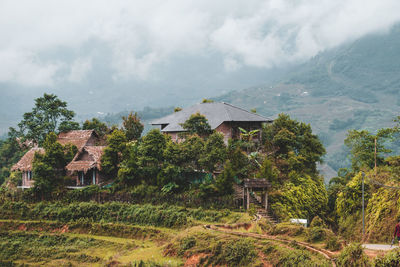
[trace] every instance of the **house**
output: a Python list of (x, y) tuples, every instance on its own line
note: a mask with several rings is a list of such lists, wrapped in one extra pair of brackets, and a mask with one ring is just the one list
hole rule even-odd
[(32, 187), (34, 182), (32, 174), (33, 162), (34, 157), (35, 153), (45, 154), (44, 153), (44, 149), (42, 148), (37, 147), (33, 147), (26, 153), (24, 155), (16, 164), (12, 166), (11, 171), (21, 171), (22, 173), (22, 184), (19, 188), (28, 188)]
[[(181, 125), (187, 120), (189, 119), (192, 114), (199, 113), (207, 118), (212, 130), (214, 130), (223, 134), (225, 143), (227, 143), (229, 139), (236, 139), (240, 138), (240, 132), (239, 127), (249, 131), (262, 128), (262, 123), (271, 123), (272, 120), (224, 102), (213, 102), (211, 103), (201, 103), (181, 110), (172, 114), (156, 120), (151, 123), (153, 125), (159, 125), (162, 132), (171, 136), (173, 140), (178, 141), (179, 139), (178, 133), (186, 132)], [(257, 138), (260, 139), (260, 133)]]
[(66, 170), (68, 171), (70, 175), (76, 175), (76, 186), (83, 186), (95, 184), (97, 185), (106, 179), (106, 178), (101, 171), (101, 159), (105, 146), (83, 146), (78, 152), (70, 163), (66, 166)]
[[(95, 181), (99, 181), (100, 174), (98, 174), (100, 160), (104, 146), (97, 146), (101, 141), (95, 130), (74, 130), (69, 132), (59, 133), (57, 140), (60, 144), (65, 145), (69, 144), (74, 145), (79, 149), (72, 162), (74, 162), (72, 173), (71, 171), (69, 175), (76, 175), (76, 185), (85, 185), (88, 183), (80, 183), (79, 175), (89, 175), (87, 170), (90, 170), (91, 175), (97, 177)], [(13, 171), (22, 171), (22, 186), (19, 188), (29, 188), (33, 186), (34, 180), (32, 169), (35, 152), (42, 153), (46, 151), (42, 148), (34, 147), (27, 152), (11, 169)], [(81, 169), (78, 168), (78, 162), (83, 160), (90, 161), (92, 165), (95, 163), (96, 167), (86, 168), (87, 166), (83, 164)], [(87, 157), (85, 153), (88, 153)], [(85, 179), (84, 176), (82, 182)]]

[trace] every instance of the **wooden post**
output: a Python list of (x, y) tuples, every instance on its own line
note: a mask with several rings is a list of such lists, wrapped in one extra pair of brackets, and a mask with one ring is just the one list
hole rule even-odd
[(268, 194), (266, 190), (265, 195), (265, 211), (268, 211)]
[(250, 195), (249, 188), (247, 188), (247, 210), (249, 210), (250, 206)]
[(243, 210), (246, 210), (246, 201), (245, 203), (246, 199), (245, 188), (243, 185)]

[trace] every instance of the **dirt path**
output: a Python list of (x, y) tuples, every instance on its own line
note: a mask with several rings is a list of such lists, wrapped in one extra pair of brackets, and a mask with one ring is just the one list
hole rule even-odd
[[(268, 235), (251, 233), (238, 232), (226, 229), (222, 229), (217, 227), (213, 225), (205, 225), (204, 227), (209, 230), (217, 231), (238, 236), (250, 237), (253, 238), (260, 239), (264, 239), (278, 241), (284, 243), (289, 244), (293, 241), (291, 240), (287, 240)], [(297, 244), (303, 247), (312, 252), (315, 252), (321, 255), (332, 263), (332, 266), (336, 267), (335, 261), (334, 261), (333, 257), (333, 253), (327, 250), (313, 247), (309, 244), (304, 242), (296, 241)]]

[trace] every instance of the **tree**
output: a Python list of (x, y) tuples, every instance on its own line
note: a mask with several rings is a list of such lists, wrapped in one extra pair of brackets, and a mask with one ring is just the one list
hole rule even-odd
[[(72, 120), (75, 115), (75, 113), (67, 108), (67, 103), (60, 100), (55, 94), (45, 94), (42, 97), (35, 99), (35, 106), (32, 111), (24, 114), (23, 119), (18, 125), (20, 129), (20, 133), (27, 139), (34, 140), (37, 144), (42, 144), (46, 137), (51, 132), (55, 132), (66, 129), (68, 127), (76, 127), (76, 124)], [(62, 126), (60, 130), (59, 126)]]
[[(311, 174), (317, 174), (316, 165), (317, 162), (323, 162), (322, 158), (325, 153), (325, 149), (318, 137), (312, 133), (312, 130), (310, 125), (291, 119), (289, 115), (283, 114), (279, 114), (278, 118), (273, 123), (266, 126), (263, 130), (263, 141), (266, 151), (271, 153), (275, 159), (283, 160), (283, 164), (287, 165), (286, 169), (288, 174), (294, 167), (298, 171), (302, 170)], [(291, 162), (296, 166), (290, 166)]]
[(239, 127), (241, 139), (245, 141), (247, 153), (251, 153), (250, 152), (253, 148), (255, 144), (253, 141), (254, 137), (261, 131), (258, 129), (247, 131), (244, 129), (240, 127)]
[(209, 99), (204, 98), (202, 101), (202, 103), (213, 103), (214, 101), (215, 100)]
[(58, 128), (59, 132), (66, 132), (74, 130), (80, 130), (80, 126), (78, 122), (72, 121), (65, 121), (61, 122)]
[(139, 183), (140, 181), (140, 175), (138, 161), (138, 146), (139, 146), (138, 142), (129, 142), (125, 151), (126, 153), (118, 171), (118, 182), (120, 185), (129, 186), (135, 185)]
[(233, 186), (235, 174), (232, 165), (229, 160), (225, 163), (224, 167), (224, 171), (219, 175), (218, 176), (216, 180), (216, 187), (219, 193), (223, 195), (225, 195), (232, 194), (234, 190), (233, 191)]
[(73, 158), (77, 151), (77, 147), (69, 145), (64, 146), (57, 142), (57, 135), (54, 133), (49, 133), (46, 138), (43, 144), (43, 148), (46, 150), (44, 154), (35, 153), (33, 164), (34, 186), (34, 190), (37, 194), (41, 194), (43, 200), (45, 195), (51, 194), (57, 187), (63, 186), (62, 179), (65, 174), (65, 167)]
[(10, 131), (8, 134), (8, 138), (4, 141), (0, 140), (0, 186), (6, 178), (10, 176), (10, 170), (13, 164), (15, 164), (23, 155), (26, 151), (26, 149), (23, 145), (19, 143), (17, 138), (14, 132)]
[(86, 120), (83, 124), (82, 129), (85, 130), (95, 130), (98, 135), (102, 138), (103, 137), (110, 132), (110, 130), (106, 124), (107, 123), (102, 122), (96, 118), (92, 118), (92, 120)]
[(144, 126), (140, 121), (140, 119), (137, 114), (136, 111), (133, 115), (132, 111), (127, 117), (124, 116), (122, 117), (123, 121), (123, 127), (128, 141), (134, 140), (138, 140), (143, 132)]
[(385, 128), (379, 130), (376, 135), (372, 135), (369, 131), (365, 130), (350, 130), (345, 140), (344, 139), (345, 145), (349, 147), (351, 155), (352, 167), (353, 171), (357, 172), (363, 167), (374, 168), (375, 162), (375, 139), (376, 141), (376, 157), (377, 165), (380, 165), (384, 163), (384, 158), (381, 153), (390, 153), (392, 150), (385, 148), (385, 142), (391, 139), (395, 131), (389, 128)]
[(116, 129), (107, 137), (107, 146), (104, 150), (103, 155), (101, 159), (101, 167), (104, 172), (112, 177), (117, 177), (120, 163), (122, 162), (123, 156), (126, 151), (127, 140), (125, 135), (123, 131)]
[(222, 134), (220, 133), (212, 133), (214, 134), (210, 135), (205, 144), (205, 146), (202, 154), (199, 160), (200, 165), (204, 167), (207, 171), (212, 172), (216, 169), (217, 166), (222, 164), (225, 160), (227, 155), (226, 153), (227, 153), (226, 147), (224, 143), (224, 138)]
[(166, 146), (166, 139), (162, 133), (158, 129), (154, 129), (150, 131), (143, 137), (138, 149), (138, 164), (141, 168), (142, 176), (148, 183), (152, 184), (156, 184), (157, 176), (161, 169), (164, 160), (163, 155), (164, 150)]
[(197, 134), (200, 136), (206, 136), (212, 133), (211, 126), (210, 126), (206, 117), (197, 112), (197, 113), (191, 115), (189, 119), (182, 124), (180, 125), (190, 134)]

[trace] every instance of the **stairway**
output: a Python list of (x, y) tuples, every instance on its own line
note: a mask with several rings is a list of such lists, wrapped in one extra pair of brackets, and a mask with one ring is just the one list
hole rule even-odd
[[(261, 202), (261, 197), (255, 194), (250, 194), (249, 197), (250, 204), (253, 204), (256, 208), (257, 212), (256, 215), (258, 218), (264, 218), (274, 224), (278, 223), (279, 221), (272, 213), (271, 215), (270, 211), (265, 211), (265, 207), (264, 206)], [(234, 191), (234, 198), (237, 199), (243, 199), (243, 187), (239, 185), (235, 184), (233, 185)]]

